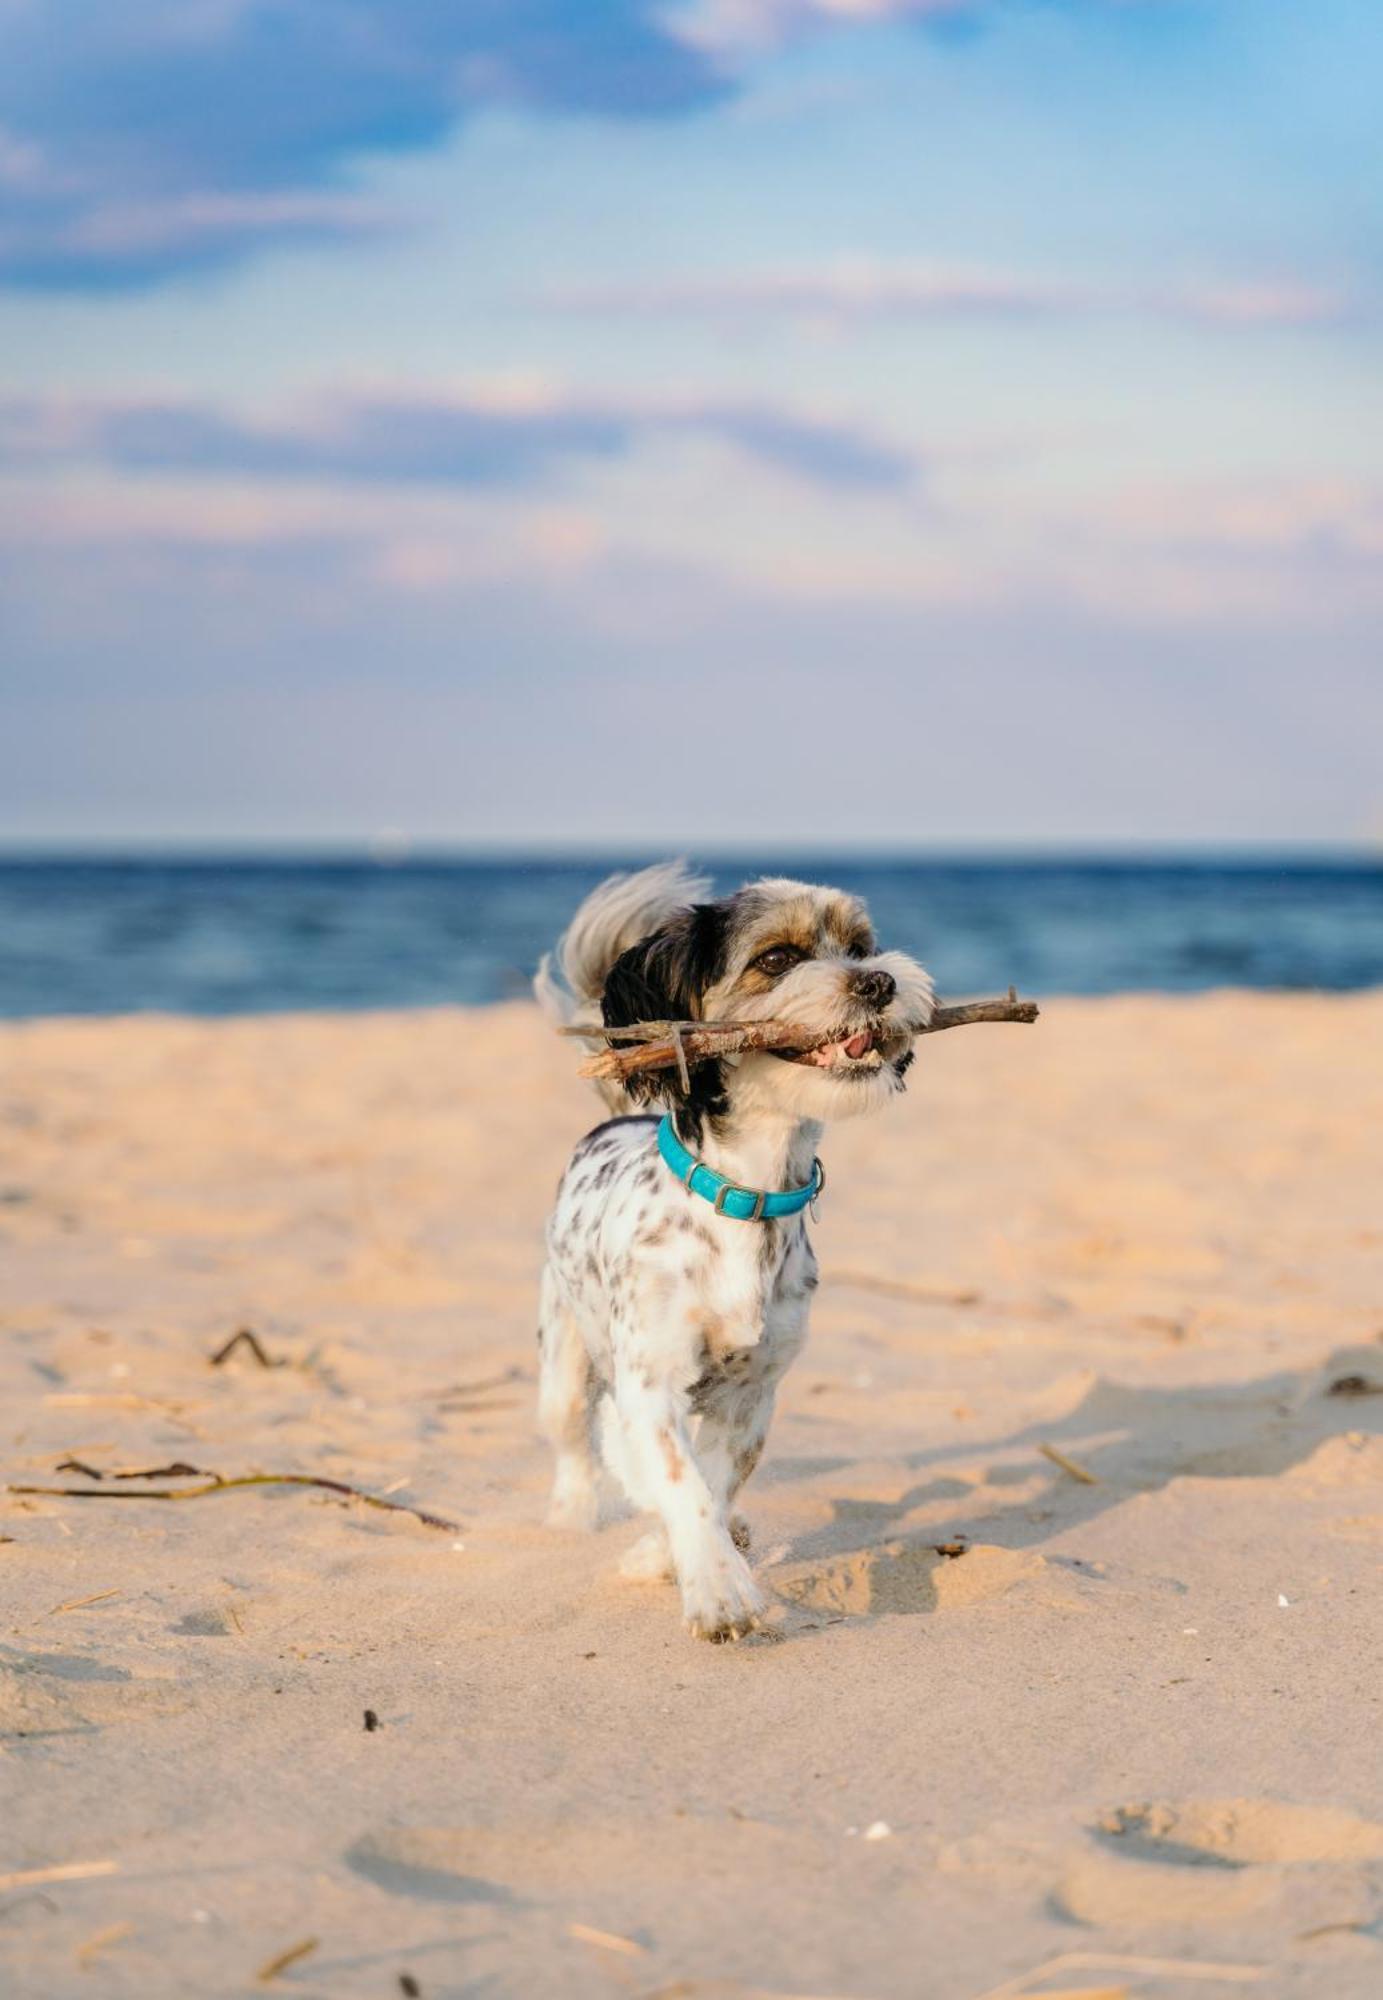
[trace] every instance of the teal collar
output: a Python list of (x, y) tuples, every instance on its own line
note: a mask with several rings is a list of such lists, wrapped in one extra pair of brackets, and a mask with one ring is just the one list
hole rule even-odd
[(665, 1163), (689, 1190), (711, 1203), (719, 1214), (749, 1221), (799, 1214), (820, 1192), (826, 1179), (819, 1159), (813, 1161), (813, 1177), (808, 1185), (780, 1191), (761, 1191), (740, 1187), (701, 1161), (685, 1147), (675, 1132), (671, 1114), (663, 1116), (658, 1129), (658, 1148)]

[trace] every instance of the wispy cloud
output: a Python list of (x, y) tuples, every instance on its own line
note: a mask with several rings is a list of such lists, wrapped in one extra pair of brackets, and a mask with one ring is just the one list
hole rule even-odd
[(468, 488), (535, 488), (555, 479), (568, 467), (629, 457), (644, 443), (677, 436), (713, 440), (794, 477), (825, 487), (896, 490), (909, 485), (921, 470), (915, 457), (845, 422), (763, 404), (706, 399), (656, 403), (490, 392), (338, 395), (282, 415), (260, 416), (214, 405), (168, 400), (14, 398), (0, 403), (0, 465), (94, 464), (124, 472), (435, 485)]
[(1303, 328), (1340, 325), (1358, 312), (1356, 301), (1344, 290), (1289, 277), (1137, 284), (1048, 277), (992, 267), (954, 267), (924, 262), (850, 259), (810, 266), (780, 267), (753, 271), (671, 275), (647, 280), (586, 283), (549, 288), (542, 301), (558, 310), (708, 317), (772, 316), (847, 322), (872, 319), (1024, 318), (1050, 316), (1134, 315), (1207, 326)]
[[(981, 618), (997, 606), (1063, 606), (1152, 632), (1376, 629), (1383, 598), (1383, 496), (1376, 482), (1339, 477), (1104, 483), (1064, 498), (956, 478), (957, 454), (943, 452), (934, 468), (942, 498), (919, 507), (915, 486), (864, 484), (844, 508), (839, 484), (795, 478), (772, 489), (695, 460), (676, 468), (654, 456), (611, 481), (563, 480), (564, 470), (619, 460), (643, 438), (724, 439), (719, 412), (654, 412), (647, 427), (584, 432), (597, 413), (566, 408), (559, 437), (551, 408), (495, 403), (479, 412), (483, 450), (476, 457), (447, 445), (434, 397), (397, 427), (397, 405), (351, 403), (350, 413), (249, 421), (191, 405), (0, 404), (0, 543), (32, 598), (48, 577), (54, 617), (101, 622), (97, 564), (123, 564), (149, 615), (198, 576), (211, 597), (296, 575), (324, 616), (350, 590), (381, 590), (399, 602), (446, 598), (459, 617), (501, 588), (540, 600), (580, 582), (593, 629), (663, 633), (708, 591), (752, 592), (765, 619), (846, 604)], [(419, 448), (412, 418), (442, 441)], [(781, 468), (780, 438), (769, 436), (770, 468)], [(795, 429), (786, 445), (791, 460), (803, 446)], [(734, 410), (736, 449), (747, 418)], [(829, 457), (843, 445), (827, 432)]]
[(0, 174), (9, 212), (0, 233), (0, 282), (32, 286), (118, 286), (150, 281), (289, 239), (355, 234), (361, 217), (346, 202), (345, 176), (361, 155), (432, 146), (475, 109), (498, 104), (556, 113), (625, 117), (672, 115), (715, 101), (729, 86), (716, 58), (670, 30), (658, 0), (609, 0), (581, 8), (560, 0), (353, 0), (349, 6), (314, 0), (121, 0), (5, 0), (0, 7)]
[(1113, 497), (1108, 506), (1109, 527), (1132, 543), (1248, 560), (1350, 561), (1372, 569), (1378, 582), (1383, 585), (1383, 486), (1358, 479), (1320, 478), (1186, 481), (1129, 489)]
[[(772, 48), (802, 35), (826, 28), (892, 21), (905, 21), (945, 26), (972, 22), (997, 11), (1004, 0), (688, 0), (670, 16), (679, 34), (691, 45), (723, 54), (742, 54)], [(1112, 0), (1094, 0), (1095, 5), (1110, 5)]]
[(85, 271), (155, 272), (171, 265), (217, 262), (251, 250), (294, 243), (346, 242), (400, 228), (405, 218), (383, 204), (354, 194), (318, 191), (180, 194), (162, 199), (89, 203), (77, 206), (66, 220), (49, 219), (38, 233), (30, 224), (0, 225), (0, 270), (8, 257), (35, 277), (42, 272), (61, 274), (79, 266)]

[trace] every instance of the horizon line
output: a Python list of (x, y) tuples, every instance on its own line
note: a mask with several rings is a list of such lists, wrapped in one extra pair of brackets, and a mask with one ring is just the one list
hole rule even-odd
[(594, 839), (588, 842), (416, 840), (392, 836), (78, 839), (13, 839), (0, 835), (0, 865), (182, 863), (363, 863), (383, 869), (433, 863), (644, 864), (671, 856), (762, 860), (792, 856), (904, 862), (1241, 860), (1334, 860), (1383, 865), (1383, 841), (1376, 839), (1159, 838), (1107, 840), (926, 841), (761, 839), (662, 842)]

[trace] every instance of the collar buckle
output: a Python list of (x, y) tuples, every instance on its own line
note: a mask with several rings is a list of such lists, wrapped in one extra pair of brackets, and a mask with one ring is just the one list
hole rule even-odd
[(730, 1194), (739, 1194), (752, 1197), (754, 1205), (751, 1214), (744, 1219), (753, 1221), (762, 1220), (767, 1197), (765, 1192), (739, 1187), (725, 1180), (719, 1188), (714, 1199), (714, 1209), (719, 1214), (724, 1214), (724, 1203)]

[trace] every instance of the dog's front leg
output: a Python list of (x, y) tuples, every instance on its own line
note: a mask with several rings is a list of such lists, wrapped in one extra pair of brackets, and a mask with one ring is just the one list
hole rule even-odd
[(695, 1449), (706, 1480), (727, 1516), (733, 1538), (741, 1549), (749, 1548), (749, 1528), (747, 1522), (729, 1511), (762, 1455), (774, 1409), (775, 1381), (768, 1380), (731, 1390), (709, 1402), (702, 1416)]
[(616, 1383), (616, 1403), (627, 1449), (637, 1461), (642, 1493), (663, 1522), (681, 1595), (685, 1621), (692, 1634), (716, 1642), (737, 1638), (756, 1627), (765, 1602), (744, 1559), (732, 1540), (723, 1497), (708, 1483), (690, 1442), (688, 1396), (672, 1384), (630, 1371)]

